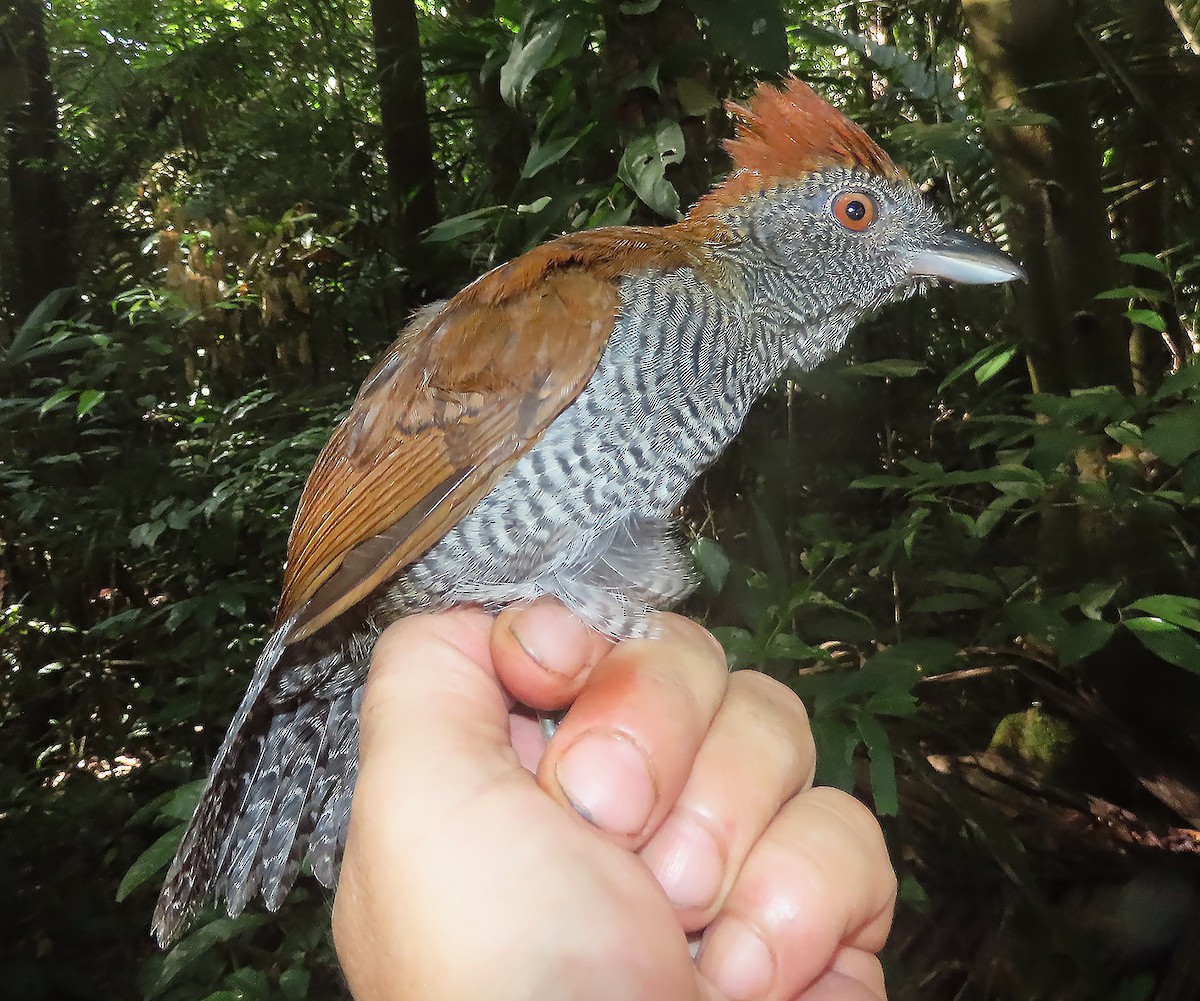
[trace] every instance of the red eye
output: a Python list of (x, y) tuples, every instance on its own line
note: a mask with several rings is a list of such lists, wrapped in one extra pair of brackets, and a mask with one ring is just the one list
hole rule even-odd
[(832, 204), (831, 210), (836, 220), (844, 227), (855, 232), (862, 232), (872, 225), (876, 218), (877, 210), (875, 199), (869, 194), (859, 191), (845, 191), (838, 195)]

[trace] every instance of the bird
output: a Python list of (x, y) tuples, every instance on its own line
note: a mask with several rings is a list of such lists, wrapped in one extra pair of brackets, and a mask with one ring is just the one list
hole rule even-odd
[(335, 888), (357, 769), (358, 713), (373, 646), (385, 626), (408, 614), (466, 605), (492, 610), (553, 595), (598, 631), (616, 639), (645, 634), (648, 613), (677, 605), (695, 586), (695, 574), (675, 516), (687, 489), (733, 439), (754, 402), (787, 370), (808, 369), (840, 349), (860, 318), (932, 281), (993, 285), (1024, 277), (1020, 266), (996, 246), (948, 227), (909, 178), (866, 132), (795, 76), (759, 85), (745, 106), (731, 102), (730, 172), (678, 222), (660, 227), (620, 226), (564, 234), (481, 276), (452, 297), (418, 311), (364, 381), (351, 407), (316, 460), (296, 508), (277, 616), (166, 877), (151, 928), (162, 946), (174, 941), (201, 905), (214, 898), (234, 917), (259, 893), (269, 911), (279, 907), (306, 861), (320, 884)]

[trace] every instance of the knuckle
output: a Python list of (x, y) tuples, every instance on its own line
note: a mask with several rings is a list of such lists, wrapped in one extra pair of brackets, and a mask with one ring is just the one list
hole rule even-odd
[(774, 742), (784, 745), (808, 773), (808, 782), (815, 765), (815, 744), (807, 712), (800, 698), (783, 683), (758, 671), (745, 670), (736, 672), (731, 676), (729, 698), (743, 703), (753, 716), (757, 726), (765, 729)]

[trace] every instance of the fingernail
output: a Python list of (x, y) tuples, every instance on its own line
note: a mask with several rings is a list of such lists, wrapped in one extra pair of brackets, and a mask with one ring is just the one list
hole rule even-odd
[(774, 961), (770, 951), (760, 937), (747, 925), (739, 919), (727, 916), (720, 919), (710, 932), (702, 948), (698, 961), (700, 972), (731, 1001), (747, 1001), (764, 996), (770, 988), (774, 972)]
[(670, 817), (654, 836), (654, 840), (643, 855), (672, 904), (679, 909), (706, 909), (716, 897), (723, 879), (725, 859), (715, 836), (710, 829), (695, 817)]
[(644, 751), (627, 735), (613, 731), (594, 731), (582, 735), (564, 753), (556, 765), (555, 776), (566, 798), (581, 816), (596, 827), (615, 834), (636, 834), (644, 828), (654, 807), (658, 793)]
[(586, 663), (590, 648), (590, 634), (586, 626), (558, 602), (539, 602), (522, 609), (513, 616), (508, 629), (524, 652), (536, 663), (548, 672), (570, 678), (576, 676)]

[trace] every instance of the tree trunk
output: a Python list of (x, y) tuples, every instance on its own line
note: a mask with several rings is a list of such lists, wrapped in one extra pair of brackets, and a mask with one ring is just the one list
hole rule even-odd
[(420, 234), (438, 221), (435, 181), (437, 172), (433, 154), (422, 67), (416, 5), (412, 0), (372, 0), (371, 6), (376, 64), (379, 84), (383, 152), (387, 167), (389, 191), (395, 221), (398, 246), (403, 263), (412, 270), (418, 270)]
[(1070, 0), (963, 0), (963, 15), (970, 32), (969, 43), (988, 104), (999, 110), (1027, 110), (1049, 117), (1047, 124), (993, 127), (986, 134), (995, 154), (1000, 184), (1010, 203), (1007, 218), (1012, 248), (1029, 273), (1029, 284), (1017, 292), (1024, 315), (1025, 348), (1035, 390), (1064, 393), (1074, 388), (1110, 384), (1126, 389), (1130, 387), (1129, 328), (1116, 303), (1095, 300), (1094, 295), (1117, 284), (1119, 277), (1101, 178), (1102, 159), (1093, 141), (1091, 103)]
[(4, 257), (12, 276), (4, 289), (11, 311), (19, 317), (26, 314), (51, 291), (75, 284), (76, 268), (72, 248), (71, 215), (58, 160), (57, 99), (51, 82), (48, 50), (44, 27), (44, 9), (40, 0), (14, 0), (0, 26), (5, 28), (17, 57), (22, 100), (13, 103), (4, 123), (6, 168), (11, 218), (11, 244)]

